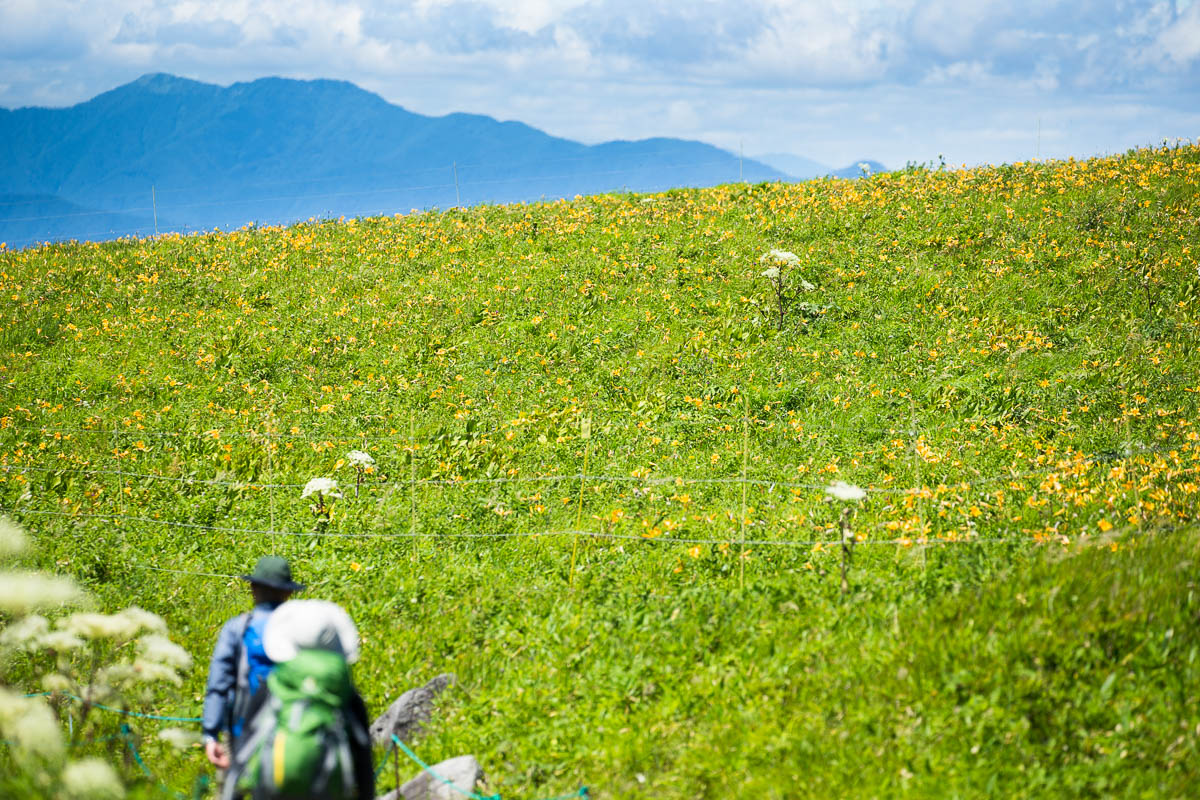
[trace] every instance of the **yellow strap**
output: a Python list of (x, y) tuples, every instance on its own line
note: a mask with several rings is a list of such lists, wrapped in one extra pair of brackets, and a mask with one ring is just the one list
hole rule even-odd
[(285, 770), (285, 742), (286, 734), (280, 729), (276, 734), (273, 746), (273, 773), (275, 786), (279, 786), (283, 783), (283, 779)]

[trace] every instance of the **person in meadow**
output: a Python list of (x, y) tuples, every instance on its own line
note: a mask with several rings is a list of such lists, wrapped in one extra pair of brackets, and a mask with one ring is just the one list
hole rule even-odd
[(210, 664), (202, 715), (202, 725), (206, 756), (213, 765), (224, 771), (230, 764), (230, 755), (245, 723), (251, 700), (275, 664), (263, 647), (263, 637), (266, 626), (274, 611), (295, 592), (304, 589), (304, 585), (294, 582), (288, 562), (279, 556), (264, 556), (258, 560), (253, 573), (241, 577), (249, 583), (254, 605), (252, 609), (227, 621), (220, 632)]
[(350, 667), (357, 659), (360, 644), (356, 627), (345, 610), (330, 601), (300, 600), (286, 602), (272, 614), (264, 630), (263, 643), (266, 653), (277, 665), (251, 700), (241, 737), (236, 740), (222, 794), (223, 800), (246, 796), (256, 800), (374, 800), (375, 780), (366, 706), (351, 678)]

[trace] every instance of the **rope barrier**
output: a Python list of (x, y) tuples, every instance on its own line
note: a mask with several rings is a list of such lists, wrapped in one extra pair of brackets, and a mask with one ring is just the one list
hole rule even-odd
[[(465, 792), (452, 782), (435, 772), (397, 737), (393, 734), (391, 744), (375, 770), (375, 777), (379, 775), (386, 766), (388, 756), (397, 746), (403, 750), (407, 756), (419, 765), (432, 776), (461, 793), (476, 800), (501, 800), (500, 795), (483, 796), (473, 792)], [(120, 729), (120, 738), (125, 742), (134, 761), (146, 777), (159, 783), (159, 788), (180, 798), (185, 797), (180, 793), (172, 790), (154, 776), (137, 749), (132, 729), (128, 723), (123, 722)], [(200, 717), (177, 717), (148, 714), (113, 708), (97, 703), (91, 703), (90, 707), (125, 716), (158, 721), (197, 723), (202, 721)], [(25, 694), (25, 698), (38, 697), (63, 696), (79, 702), (87, 702), (76, 695), (63, 692), (39, 692)], [(575, 792), (555, 797), (547, 800), (565, 800), (572, 797), (588, 798), (588, 790), (585, 785)], [(5, 741), (0, 743), (11, 745)]]
[[(448, 786), (460, 794), (473, 800), (502, 800), (501, 795), (497, 793), (492, 795), (482, 795), (472, 790), (464, 790), (455, 783), (436, 772), (403, 742), (396, 734), (392, 734), (391, 739), (394, 746), (399, 748), (411, 760), (434, 779)], [(589, 796), (589, 790), (587, 786), (582, 786), (574, 792), (549, 798), (546, 800), (565, 800), (576, 797), (586, 800)]]
[(50, 697), (59, 696), (68, 698), (74, 701), (86, 704), (93, 708), (128, 717), (158, 721), (193, 723), (198, 723), (202, 721), (202, 717), (188, 717), (166, 716), (137, 712), (115, 708), (91, 701), (67, 692), (36, 692), (23, 695), (27, 698), (36, 697)]
[(124, 741), (134, 761), (148, 779), (156, 783), (158, 790), (181, 800), (185, 800), (186, 796), (178, 791), (173, 790), (153, 774), (141, 756), (136, 745), (134, 734), (128, 723), (123, 723), (120, 730), (120, 736)]
[[(135, 734), (128, 723), (122, 723), (119, 733), (114, 736), (104, 737), (92, 741), (103, 742), (118, 739), (122, 740), (126, 746), (132, 759), (146, 778), (157, 784), (158, 790), (174, 797), (178, 800), (186, 800), (186, 795), (172, 789), (154, 775), (141, 755), (136, 745)], [(207, 792), (208, 778), (205, 774), (197, 777), (194, 796), (201, 797)], [(25, 694), (26, 697), (43, 696), (50, 693)], [(11, 747), (13, 743), (6, 740), (0, 740), (0, 744)]]

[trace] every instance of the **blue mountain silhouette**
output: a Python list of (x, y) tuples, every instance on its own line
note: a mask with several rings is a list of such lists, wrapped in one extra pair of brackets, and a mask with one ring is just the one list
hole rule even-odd
[(548, 199), (615, 190), (658, 191), (673, 187), (788, 178), (782, 171), (700, 142), (663, 138), (587, 145), (549, 135), (525, 124), (460, 112), (435, 118), (407, 111), (345, 81), (268, 78), (222, 87), (164, 74), (150, 74), (69, 108), (0, 109), (0, 239), (14, 246), (61, 238), (103, 239), (125, 234), (161, 230), (192, 230), (257, 223), (280, 223), (309, 218), (401, 213), (423, 208)]

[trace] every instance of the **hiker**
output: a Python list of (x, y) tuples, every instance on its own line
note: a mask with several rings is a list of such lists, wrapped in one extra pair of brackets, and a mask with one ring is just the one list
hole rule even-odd
[(252, 574), (240, 576), (249, 583), (254, 605), (253, 609), (228, 620), (220, 632), (210, 665), (202, 716), (202, 724), (206, 755), (212, 764), (222, 770), (228, 768), (233, 746), (242, 729), (250, 701), (275, 664), (263, 648), (263, 633), (271, 614), (295, 592), (305, 588), (294, 581), (287, 561), (277, 556), (264, 556), (258, 560)]
[(358, 634), (353, 622), (341, 606), (322, 600), (299, 600), (286, 602), (272, 614), (264, 630), (263, 643), (266, 653), (277, 664), (248, 707), (245, 727), (233, 753), (222, 796), (228, 800), (243, 792), (255, 800), (373, 800), (376, 787), (366, 705), (352, 683), (349, 667), (358, 657)]

